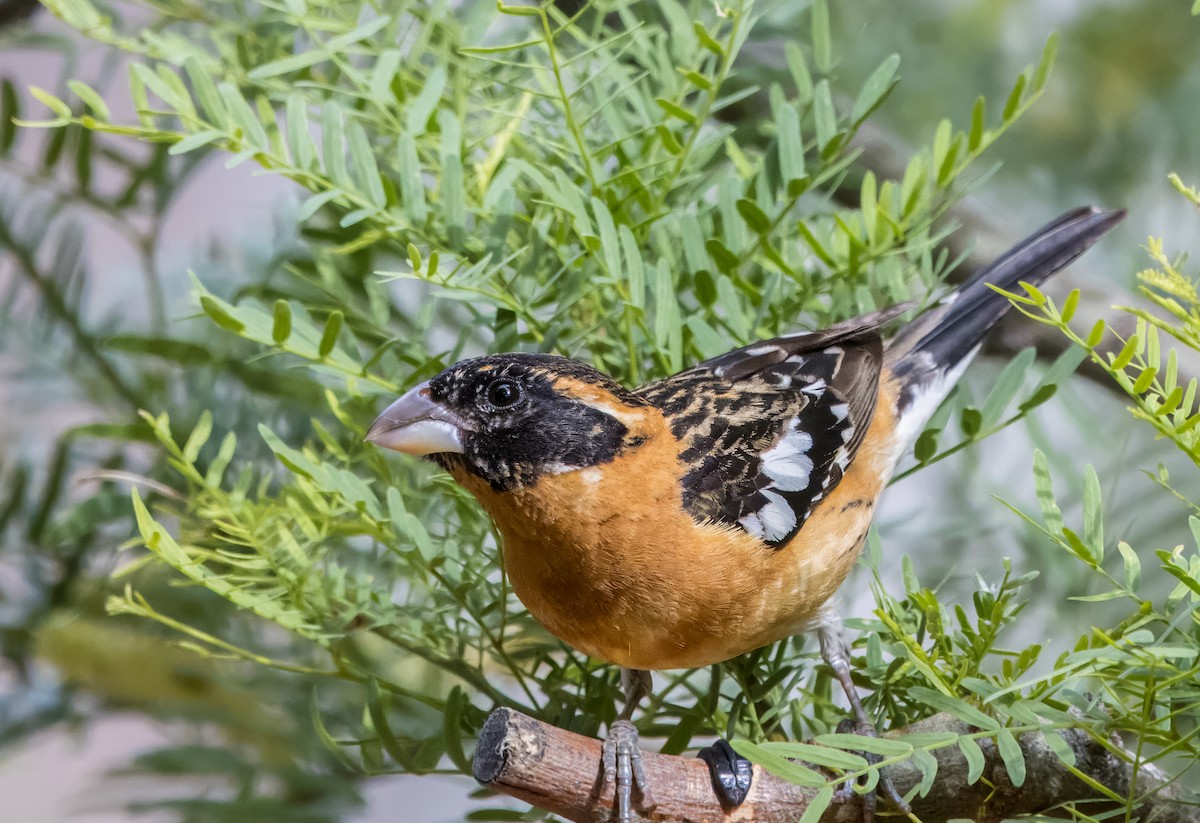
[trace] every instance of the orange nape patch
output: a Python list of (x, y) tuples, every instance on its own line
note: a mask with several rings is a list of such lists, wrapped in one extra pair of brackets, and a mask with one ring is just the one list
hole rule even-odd
[(508, 492), (496, 492), (484, 481), (458, 468), (454, 477), (478, 498), (502, 534), (504, 563), (516, 594), (535, 617), (560, 639), (586, 653), (626, 667), (651, 670), (705, 666), (803, 631), (846, 578), (860, 551), (879, 495), (895, 461), (891, 439), (895, 419), (894, 390), (885, 380), (864, 444), (839, 484), (816, 508), (794, 540), (773, 549), (740, 528), (694, 521), (682, 506), (680, 446), (658, 408), (625, 404), (601, 387), (568, 378), (558, 378), (557, 388), (618, 417), (641, 442), (601, 465), (544, 476), (531, 486)]

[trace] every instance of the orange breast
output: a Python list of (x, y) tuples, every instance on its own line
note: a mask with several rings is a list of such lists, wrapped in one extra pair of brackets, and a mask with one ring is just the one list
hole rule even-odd
[(475, 476), (456, 471), (455, 478), (476, 496), (495, 522), (503, 538), (504, 563), (515, 593), (535, 617), (555, 635), (585, 653), (629, 668), (662, 669), (705, 666), (803, 631), (846, 578), (861, 549), (876, 502), (893, 464), (894, 394), (890, 386), (882, 388), (874, 420), (854, 461), (835, 490), (818, 505), (796, 538), (782, 548), (772, 548), (736, 527), (696, 523), (683, 508), (677, 443), (657, 409), (624, 406), (619, 410), (631, 433), (646, 435), (646, 443), (601, 466), (542, 477), (535, 485), (513, 492), (497, 493)]

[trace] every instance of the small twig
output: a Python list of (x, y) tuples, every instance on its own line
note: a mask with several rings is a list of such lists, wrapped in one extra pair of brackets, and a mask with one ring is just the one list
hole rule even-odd
[[(1160, 823), (1195, 823), (1200, 820), (1200, 808), (1182, 803), (1183, 786), (1169, 781), (1158, 769), (1143, 764), (1135, 775), (1131, 765), (1082, 730), (1067, 729), (1060, 732), (1075, 754), (1075, 768), (1070, 770), (1037, 733), (1019, 736), (1028, 774), (1021, 788), (1013, 786), (994, 742), (985, 738), (977, 740), (987, 760), (981, 778), (969, 785), (967, 762), (956, 745), (932, 750), (940, 768), (929, 795), (912, 799), (914, 814), (926, 823), (965, 818), (987, 823), (1026, 814), (1047, 813), (1070, 801), (1088, 801), (1088, 812), (1093, 816), (1114, 805), (1075, 774), (1081, 774), (1118, 794), (1142, 796), (1147, 798), (1132, 818)], [(601, 823), (615, 819), (613, 785), (601, 786), (599, 767), (602, 746), (597, 740), (563, 730), (508, 708), (495, 709), (482, 728), (474, 762), (474, 775), (482, 784), (577, 823)], [(819, 789), (799, 787), (755, 767), (752, 787), (746, 801), (735, 810), (724, 810), (714, 795), (707, 766), (699, 759), (645, 752), (642, 759), (658, 805), (652, 809), (636, 809), (634, 821), (661, 823), (731, 823), (736, 820), (763, 823), (793, 823), (800, 818)], [(911, 725), (903, 733), (933, 732), (967, 734), (976, 730), (943, 713)], [(819, 819), (824, 823), (848, 823), (862, 819), (861, 797), (831, 805)], [(887, 769), (899, 792), (906, 794), (921, 782), (921, 771), (907, 761)]]

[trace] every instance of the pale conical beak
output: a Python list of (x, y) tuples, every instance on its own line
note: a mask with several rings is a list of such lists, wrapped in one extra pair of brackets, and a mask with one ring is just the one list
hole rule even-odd
[(430, 399), (428, 380), (410, 390), (386, 408), (374, 422), (366, 435), (365, 440), (378, 446), (413, 455), (424, 455), (449, 452), (463, 454), (462, 434), (463, 430), (459, 418), (443, 406)]

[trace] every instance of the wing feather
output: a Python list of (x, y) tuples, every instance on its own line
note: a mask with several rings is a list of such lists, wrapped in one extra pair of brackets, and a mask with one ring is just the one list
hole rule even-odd
[(861, 444), (874, 413), (884, 352), (879, 328), (909, 307), (899, 306), (815, 332), (783, 336), (734, 350), (673, 376), (638, 389), (635, 393), (662, 410), (681, 445), (680, 457), (688, 471), (683, 479), (685, 508), (699, 521), (713, 521), (739, 526), (772, 546), (783, 546), (796, 534), (817, 503), (837, 486)]

